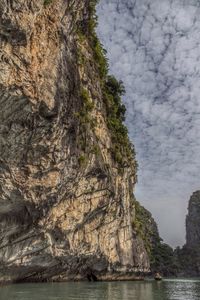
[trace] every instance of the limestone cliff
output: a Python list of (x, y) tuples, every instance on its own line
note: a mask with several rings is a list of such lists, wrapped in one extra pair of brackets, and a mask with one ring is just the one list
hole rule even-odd
[(96, 20), (94, 12), (95, 1), (81, 0), (0, 0), (0, 178), (0, 281), (42, 280), (99, 279), (127, 279), (134, 278), (138, 272), (149, 272), (149, 262), (143, 241), (139, 236), (134, 224), (135, 210), (132, 193), (136, 178), (136, 164), (133, 150), (129, 142), (126, 129), (123, 124), (125, 108), (120, 102), (120, 96), (123, 92), (123, 85), (107, 74), (107, 65), (104, 53), (94, 31)]
[(197, 192), (194, 192), (190, 199), (188, 207), (188, 214), (186, 218), (186, 247), (191, 248), (193, 248), (200, 247), (200, 191), (195, 191)]
[(186, 218), (186, 243), (182, 249), (178, 248), (176, 249), (175, 253), (177, 257), (179, 264), (179, 275), (196, 276), (200, 276), (200, 251), (199, 253), (200, 247), (200, 191), (195, 191), (192, 195), (189, 201), (188, 210), (188, 214)]

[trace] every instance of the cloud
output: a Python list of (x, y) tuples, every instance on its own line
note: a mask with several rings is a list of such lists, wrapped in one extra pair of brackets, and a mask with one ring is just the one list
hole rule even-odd
[(126, 123), (128, 127), (130, 137), (136, 147), (137, 157), (139, 164), (139, 182), (136, 189), (136, 196), (146, 207), (150, 209), (159, 224), (161, 235), (173, 246), (184, 243), (185, 231), (185, 218), (189, 197), (193, 191), (200, 188), (200, 60), (200, 43), (199, 39), (200, 25), (200, 3), (195, 0), (108, 0), (101, 0), (98, 6), (99, 23), (98, 32), (102, 42), (107, 50), (110, 63), (110, 70), (118, 79), (122, 79), (125, 85), (127, 93), (124, 99), (127, 109), (127, 118)]

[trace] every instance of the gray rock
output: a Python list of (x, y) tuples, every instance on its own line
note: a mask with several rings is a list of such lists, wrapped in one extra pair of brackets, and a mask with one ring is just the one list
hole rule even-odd
[[(78, 0), (72, 1), (57, 0), (46, 6), (42, 0), (0, 1), (0, 158), (0, 282), (59, 280), (75, 280), (91, 278), (104, 279), (135, 279), (137, 272), (144, 273), (149, 272), (149, 260), (143, 242), (133, 230), (134, 211), (133, 196), (133, 188), (136, 181), (136, 165), (134, 157), (121, 167), (113, 158), (111, 150), (112, 146), (111, 132), (108, 128), (106, 109), (103, 97), (102, 85), (94, 55), (87, 36), (82, 41), (76, 27), (81, 22), (87, 23), (89, 10), (88, 5), (89, 1)], [(85, 104), (82, 94), (82, 90), (87, 91), (88, 99), (91, 108), (84, 120), (80, 118)], [(80, 53), (84, 61), (80, 63)]]
[(200, 191), (195, 191), (197, 192), (194, 192), (190, 199), (188, 209), (188, 214), (186, 220), (186, 246), (189, 248), (200, 247)]
[(200, 220), (200, 191), (195, 191), (192, 195), (189, 201), (188, 210), (188, 214), (186, 218), (186, 243), (181, 249), (177, 248), (175, 251), (176, 258), (179, 266), (178, 275), (183, 276), (200, 276)]

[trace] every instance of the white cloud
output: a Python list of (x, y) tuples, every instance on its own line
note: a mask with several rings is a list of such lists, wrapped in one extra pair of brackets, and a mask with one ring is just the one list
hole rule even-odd
[(127, 107), (127, 120), (130, 136), (135, 145), (139, 164), (139, 183), (136, 189), (136, 196), (146, 207), (150, 209), (159, 223), (161, 234), (172, 245), (183, 244), (185, 234), (185, 214), (190, 194), (196, 189), (200, 188), (200, 61), (200, 43), (199, 39), (200, 25), (200, 1), (192, 0), (101, 0), (98, 7), (99, 25), (98, 32), (102, 42), (108, 51), (111, 72), (124, 81), (127, 93), (124, 101)]

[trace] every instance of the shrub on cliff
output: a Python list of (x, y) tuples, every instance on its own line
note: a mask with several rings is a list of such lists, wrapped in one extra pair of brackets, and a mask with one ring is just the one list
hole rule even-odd
[[(115, 77), (108, 74), (108, 61), (106, 55), (106, 50), (102, 46), (98, 38), (95, 30), (98, 22), (95, 8), (98, 1), (93, 0), (88, 2), (89, 8), (88, 7), (89, 13), (88, 19), (82, 21), (77, 24), (77, 34), (80, 43), (84, 44), (85, 41), (88, 41), (92, 51), (98, 72), (98, 74), (101, 80), (101, 85), (103, 92), (103, 99), (105, 104), (106, 112), (106, 119), (107, 125), (110, 130), (111, 134), (112, 145), (110, 150), (111, 154), (115, 161), (119, 164), (119, 168), (123, 171), (123, 168), (129, 166), (129, 162), (132, 162), (134, 164), (134, 168), (137, 169), (137, 163), (135, 160), (135, 153), (134, 148), (128, 137), (128, 131), (126, 127), (123, 123), (125, 120), (126, 107), (122, 103), (121, 98), (125, 93), (125, 89), (123, 85), (122, 81), (118, 81)], [(79, 60), (79, 63), (84, 64), (84, 60), (80, 52), (78, 56)], [(88, 119), (89, 115), (85, 113), (85, 107), (81, 114)], [(83, 97), (87, 100), (87, 97)]]
[(52, 3), (54, 1), (52, 0), (44, 0), (44, 5), (46, 6)]

